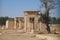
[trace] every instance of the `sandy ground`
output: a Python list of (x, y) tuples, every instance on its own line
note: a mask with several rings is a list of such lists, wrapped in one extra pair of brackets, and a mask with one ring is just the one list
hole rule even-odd
[(25, 33), (3, 33), (1, 34), (0, 32), (0, 40), (60, 40), (60, 35), (58, 34), (37, 34)]
[[(0, 40), (60, 40), (60, 26), (59, 26), (54, 27), (53, 25), (53, 28), (57, 28), (56, 29), (59, 34), (34, 34), (28, 33), (24, 33), (17, 31), (19, 32), (12, 31), (10, 30), (9, 32), (9, 29), (6, 33), (6, 30), (0, 30)], [(51, 28), (52, 30), (52, 27)]]
[(33, 34), (21, 33), (5, 33), (0, 35), (0, 40), (41, 40), (39, 38), (35, 37), (33, 37)]
[(60, 40), (60, 34), (37, 34), (37, 37), (41, 39), (52, 40)]

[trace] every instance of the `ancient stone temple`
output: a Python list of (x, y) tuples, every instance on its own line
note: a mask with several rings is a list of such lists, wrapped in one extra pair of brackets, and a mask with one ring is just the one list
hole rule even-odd
[(24, 27), (24, 18), (22, 17), (17, 17), (13, 19), (15, 20), (14, 23), (15, 21), (14, 28), (17, 29), (23, 29)]
[(38, 15), (36, 15), (40, 12), (38, 11), (24, 11), (24, 19), (25, 21), (24, 26), (25, 24), (24, 28), (26, 32), (37, 31), (39, 30), (38, 21)]
[(17, 17), (13, 19), (8, 19), (6, 22), (6, 29), (23, 29), (24, 25), (24, 18), (22, 17)]
[(46, 25), (42, 25), (42, 23), (38, 21), (38, 16), (41, 16), (37, 14), (39, 14), (39, 11), (24, 11), (24, 17), (16, 17), (13, 19), (9, 19), (6, 21), (6, 25), (5, 29), (13, 29), (24, 30), (24, 32), (36, 32), (43, 31), (43, 29), (45, 29), (44, 31), (45, 33), (46, 27), (42, 27)]
[(14, 27), (14, 19), (9, 19), (6, 21), (6, 25), (5, 29), (13, 29)]

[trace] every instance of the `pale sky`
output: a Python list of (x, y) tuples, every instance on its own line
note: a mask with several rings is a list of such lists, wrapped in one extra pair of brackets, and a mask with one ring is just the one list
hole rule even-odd
[[(42, 4), (38, 1), (40, 0), (0, 0), (0, 16), (4, 16), (13, 17), (19, 17), (24, 16), (24, 10), (38, 10), (39, 8), (39, 4)], [(50, 16), (55, 17), (60, 17), (59, 14), (60, 16), (60, 11), (59, 13), (60, 9), (60, 6), (54, 10), (51, 10)], [(60, 2), (60, 0), (56, 0), (58, 1), (58, 6)]]

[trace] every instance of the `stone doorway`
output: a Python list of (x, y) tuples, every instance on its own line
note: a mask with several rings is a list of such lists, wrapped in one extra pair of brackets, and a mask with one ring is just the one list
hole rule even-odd
[(24, 27), (25, 32), (33, 32), (31, 31), (36, 32), (38, 28), (37, 29), (38, 19), (38, 15), (36, 15), (40, 12), (38, 11), (24, 11), (24, 15), (25, 13), (24, 18), (25, 24), (24, 22), (25, 26), (25, 29)]

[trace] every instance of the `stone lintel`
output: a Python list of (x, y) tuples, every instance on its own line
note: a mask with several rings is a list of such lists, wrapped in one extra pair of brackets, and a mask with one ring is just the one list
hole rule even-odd
[(30, 13), (31, 12), (36, 13), (37, 12), (41, 12), (36, 10), (32, 10), (30, 11), (24, 11), (24, 14), (26, 12)]

